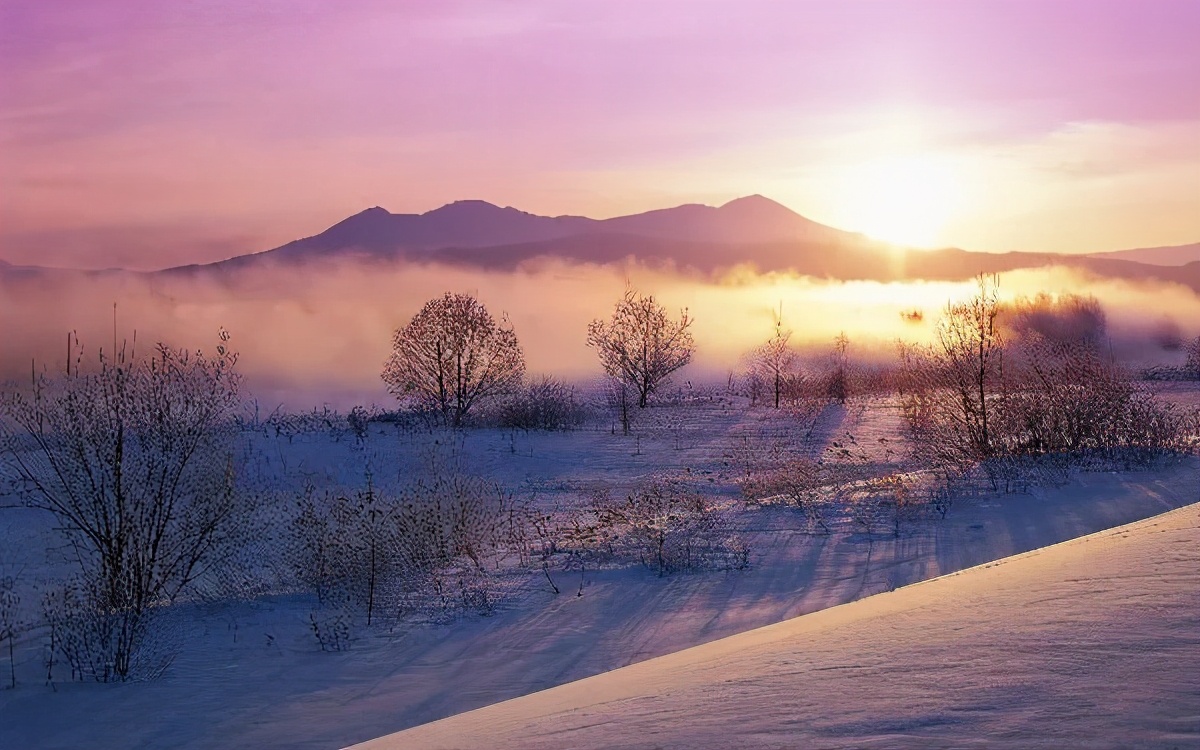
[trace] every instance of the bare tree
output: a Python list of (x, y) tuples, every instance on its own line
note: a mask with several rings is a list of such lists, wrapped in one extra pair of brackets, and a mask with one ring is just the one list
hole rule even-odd
[(685, 308), (678, 319), (671, 319), (664, 307), (655, 302), (653, 296), (643, 296), (632, 289), (627, 289), (608, 322), (596, 318), (588, 326), (588, 346), (596, 349), (605, 373), (612, 379), (627, 384), (638, 393), (638, 407), (645, 408), (651, 395), (668, 380), (670, 375), (690, 362), (694, 349), (694, 343), (689, 329), (692, 321)]
[(992, 419), (996, 401), (1002, 387), (1004, 344), (996, 321), (1000, 312), (996, 277), (980, 276), (978, 280), (979, 293), (967, 301), (949, 304), (938, 325), (937, 340), (932, 353), (932, 371), (937, 380), (934, 389), (923, 394), (933, 397), (924, 404), (945, 433), (937, 438), (944, 448), (960, 452), (967, 460), (981, 460), (991, 456), (995, 448)]
[(423, 407), (438, 411), (452, 425), (461, 426), (473, 406), (482, 401), (511, 393), (520, 386), (525, 372), (524, 356), (515, 334), (505, 319), (498, 323), (481, 303), (471, 295), (449, 293), (428, 301), (406, 326), (397, 330), (393, 338), (393, 353), (383, 368), (382, 377), (391, 393), (401, 399), (412, 398)]
[(781, 320), (777, 320), (773, 337), (752, 351), (750, 357), (751, 397), (754, 401), (754, 385), (760, 383), (770, 386), (773, 392), (775, 409), (780, 408), (781, 398), (795, 374), (798, 354), (789, 344), (792, 331), (783, 329)]
[(72, 664), (81, 673), (103, 680), (134, 677), (138, 653), (155, 609), (172, 602), (213, 566), (247, 529), (239, 514), (249, 510), (236, 491), (233, 463), (236, 432), (232, 419), (238, 400), (239, 377), (235, 371), (236, 356), (227, 349), (224, 331), (214, 357), (158, 345), (152, 357), (138, 358), (124, 350), (111, 357), (100, 354), (97, 368), (81, 367), (81, 349), (74, 352), (75, 368), (63, 376), (35, 375), (28, 391), (11, 390), (0, 397), (0, 424), (5, 428), (0, 453), (6, 468), (17, 478), (27, 504), (52, 513), (67, 542), (78, 576), (70, 585), (74, 607), (90, 609), (95, 626), (78, 646), (85, 664)]
[(850, 376), (849, 371), (848, 351), (850, 343), (848, 336), (842, 331), (834, 339), (834, 346), (830, 356), (830, 366), (828, 379), (826, 383), (827, 396), (831, 399), (835, 400), (844, 405), (849, 395), (850, 386), (849, 381)]

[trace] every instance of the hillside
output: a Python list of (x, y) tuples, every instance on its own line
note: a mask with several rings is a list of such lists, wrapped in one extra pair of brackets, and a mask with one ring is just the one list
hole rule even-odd
[(365, 750), (470, 748), (825, 747), (1018, 747), (1192, 747), (1200, 737), (1200, 505), (1191, 505), (1164, 515), (802, 617), (429, 724), (357, 746)]

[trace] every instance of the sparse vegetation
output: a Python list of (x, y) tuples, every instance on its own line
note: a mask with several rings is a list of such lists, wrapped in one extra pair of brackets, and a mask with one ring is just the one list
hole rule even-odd
[[(263, 413), (240, 404), (234, 356), (222, 345), (214, 359), (161, 347), (146, 369), (131, 357), (33, 380), (33, 388), (5, 395), (5, 480), (35, 506), (50, 509), (44, 488), (66, 487), (56, 497), (90, 497), (89, 471), (103, 487), (138, 487), (139, 506), (126, 490), (96, 496), (136, 520), (158, 518), (157, 502), (192, 513), (176, 537), (129, 531), (95, 548), (88, 527), (66, 523), (68, 550), (86, 564), (38, 587), (39, 612), (0, 579), (0, 647), (9, 649), (10, 684), (23, 683), (20, 651), (41, 648), (47, 679), (107, 680), (156, 677), (171, 667), (190, 606), (225, 612), (236, 641), (238, 612), (269, 601), (288, 610), (308, 648), (328, 652), (370, 648), (408, 633), (544, 601), (584, 598), (598, 579), (603, 598), (626, 586), (693, 585), (652, 580), (682, 573), (749, 570), (779, 563), (778, 550), (852, 549), (856, 597), (907, 581), (896, 565), (879, 567), (880, 554), (920, 555), (934, 523), (960, 524), (957, 501), (972, 495), (1065, 484), (1083, 470), (1140, 468), (1195, 447), (1200, 416), (1163, 403), (1112, 358), (1104, 312), (1095, 299), (1064, 295), (1001, 302), (995, 279), (981, 278), (976, 298), (947, 306), (932, 345), (902, 343), (891, 363), (843, 334), (801, 349), (782, 326), (741, 360), (744, 374), (723, 387), (667, 383), (694, 351), (688, 314), (673, 319), (652, 299), (628, 290), (610, 321), (593, 321), (588, 337), (607, 371), (603, 390), (546, 376), (526, 380), (517, 338), (470, 297), (449, 295), (431, 301), (396, 338), (397, 346), (385, 374), (402, 407), (390, 413), (363, 406)], [(202, 555), (191, 562), (153, 564), (195, 571), (151, 584), (137, 602), (115, 599), (126, 582), (107, 571), (142, 565), (141, 546), (177, 549), (190, 530), (211, 534)], [(428, 392), (399, 376), (403, 354), (417, 349), (442, 368), (423, 370)], [(155, 496), (173, 470), (182, 478), (179, 489)], [(179, 435), (193, 435), (197, 448), (183, 461)], [(602, 473), (580, 477), (574, 464), (594, 461)], [(616, 438), (617, 420), (601, 412), (606, 401), (631, 439)], [(483, 462), (487, 477), (466, 470), (466, 455)], [(247, 492), (247, 476), (262, 476), (264, 491)], [(492, 368), (487, 346), (507, 347)], [(443, 323), (469, 332), (434, 334)]]
[[(899, 383), (903, 408), (918, 452), (934, 464), (959, 473), (976, 464), (988, 470), (994, 482), (1011, 486), (1011, 472), (1019, 469), (1021, 462), (1047, 456), (1060, 456), (1075, 460), (1145, 464), (1156, 457), (1188, 450), (1184, 417), (1138, 384), (1130, 371), (1109, 360), (1101, 347), (1105, 318), (1095, 299), (1069, 296), (1058, 301), (1043, 296), (1004, 307), (999, 303), (994, 280), (980, 278), (980, 293), (970, 302), (950, 305), (939, 326), (939, 343), (928, 349), (901, 347), (902, 373)], [(1001, 328), (1007, 328), (1015, 340), (1007, 341)]]
[(592, 511), (595, 519), (585, 538), (619, 559), (633, 559), (655, 571), (660, 577), (672, 572), (706, 569), (743, 569), (749, 564), (749, 551), (744, 542), (728, 529), (720, 511), (713, 507), (703, 495), (672, 482), (657, 480), (642, 485), (621, 499), (615, 499), (603, 492), (593, 499)]

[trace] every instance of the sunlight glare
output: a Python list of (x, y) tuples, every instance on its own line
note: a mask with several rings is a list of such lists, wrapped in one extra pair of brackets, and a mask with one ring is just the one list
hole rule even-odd
[(841, 199), (848, 208), (848, 227), (880, 240), (928, 249), (938, 243), (942, 231), (961, 203), (962, 186), (956, 165), (948, 158), (928, 153), (915, 153), (905, 155), (882, 157), (851, 168), (842, 182)]

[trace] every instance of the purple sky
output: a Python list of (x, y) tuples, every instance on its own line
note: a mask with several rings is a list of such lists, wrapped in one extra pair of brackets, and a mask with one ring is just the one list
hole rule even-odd
[(152, 268), (261, 250), (309, 234), (370, 205), (417, 213), (456, 199), (480, 198), (538, 213), (607, 216), (690, 202), (720, 203), (739, 195), (763, 193), (818, 221), (905, 241), (904, 230), (970, 249), (1091, 251), (1200, 241), (1200, 4), (1193, 0), (938, 2), (563, 2), (387, 2), (100, 0), (0, 0), (0, 257), (11, 262)]

